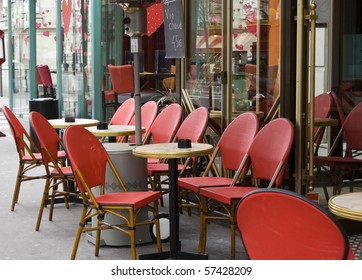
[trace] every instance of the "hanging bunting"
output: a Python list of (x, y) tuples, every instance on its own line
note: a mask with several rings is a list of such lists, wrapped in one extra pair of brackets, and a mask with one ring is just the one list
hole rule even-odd
[(147, 36), (151, 36), (162, 24), (164, 20), (163, 17), (163, 4), (161, 3), (159, 4), (155, 4), (147, 8)]
[(72, 6), (72, 0), (63, 0), (62, 3), (62, 14), (64, 30), (65, 35), (67, 36), (69, 31), (70, 22), (71, 18)]

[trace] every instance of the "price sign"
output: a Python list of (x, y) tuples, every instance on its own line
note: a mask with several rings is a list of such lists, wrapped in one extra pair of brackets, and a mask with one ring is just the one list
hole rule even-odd
[(185, 57), (184, 34), (184, 27), (182, 13), (182, 0), (163, 0), (164, 20), (165, 41), (166, 53), (166, 58), (181, 58)]

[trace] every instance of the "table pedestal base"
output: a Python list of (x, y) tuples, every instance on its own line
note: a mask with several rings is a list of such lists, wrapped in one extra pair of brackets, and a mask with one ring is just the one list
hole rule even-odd
[(167, 252), (160, 252), (148, 254), (140, 255), (139, 258), (141, 260), (153, 260), (170, 259), (189, 260), (206, 260), (208, 259), (208, 255), (195, 253), (186, 252), (178, 251), (176, 255), (177, 256), (172, 257), (170, 251), (165, 251)]

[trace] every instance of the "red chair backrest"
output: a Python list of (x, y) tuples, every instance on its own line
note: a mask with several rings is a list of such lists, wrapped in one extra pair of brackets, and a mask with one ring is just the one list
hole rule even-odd
[(84, 185), (77, 172), (77, 170), (81, 170), (82, 175), (90, 188), (103, 185), (105, 184), (106, 166), (109, 156), (107, 152), (99, 140), (90, 132), (84, 128), (79, 126), (72, 126), (67, 128), (64, 135), (64, 141), (69, 159), (79, 188), (81, 192), (85, 191)]
[(352, 110), (348, 115), (345, 120), (342, 127), (346, 141), (348, 151), (349, 150), (351, 149), (356, 150), (362, 150), (362, 130), (360, 127), (360, 123), (362, 119), (362, 103), (358, 103)]
[(18, 154), (19, 153), (24, 153), (24, 148), (25, 150), (24, 143), (19, 139), (24, 139), (24, 136), (26, 132), (25, 128), (23, 126), (18, 119), (14, 114), (8, 107), (4, 105), (2, 108), (3, 108), (3, 112), (9, 124), (13, 136), (16, 144)]
[(332, 96), (328, 93), (323, 93), (315, 97), (315, 118), (325, 118), (329, 117), (331, 111), (332, 103)]
[(183, 139), (190, 139), (192, 143), (193, 142), (201, 142), (202, 140), (208, 123), (208, 119), (209, 115), (208, 110), (204, 107), (199, 107), (190, 113), (182, 122), (175, 136), (176, 140)]
[(48, 87), (53, 86), (52, 78), (51, 75), (50, 70), (48, 66), (49, 65), (38, 65), (37, 68), (37, 70), (39, 73), (40, 78), (43, 85)]
[(271, 184), (280, 185), (283, 178), (284, 171), (286, 166), (293, 141), (294, 135), (294, 128), (292, 124), (288, 119), (283, 118), (279, 118), (271, 121), (261, 129), (255, 137), (250, 147), (248, 152), (251, 162), (253, 178), (268, 180)]
[(110, 119), (110, 124), (113, 125), (128, 125), (132, 118), (134, 114), (135, 110), (135, 103), (134, 98), (129, 98), (120, 105), (112, 117), (111, 121)]
[(336, 93), (332, 91), (330, 94), (331, 94), (334, 104), (337, 110), (341, 126), (343, 124), (345, 120), (346, 116), (344, 111), (340, 100), (336, 94)]
[(248, 151), (259, 128), (259, 121), (256, 115), (252, 112), (248, 112), (240, 115), (231, 122), (226, 128), (220, 138), (218, 144), (221, 154), (221, 159), (223, 168), (229, 170), (237, 170)]
[[(46, 166), (54, 160), (54, 162), (58, 161), (58, 151), (61, 140), (58, 134), (49, 122), (43, 115), (33, 110), (30, 114), (30, 123), (36, 134), (39, 141), (40, 146), (45, 166)], [(48, 150), (52, 158), (51, 159), (45, 151), (46, 148)]]
[(37, 85), (42, 85), (43, 84), (39, 71), (38, 67), (42, 65), (38, 65), (36, 68), (36, 79)]
[[(332, 96), (328, 93), (323, 93), (315, 97), (315, 105), (314, 103), (315, 109), (315, 118), (328, 118), (330, 115), (332, 107), (332, 101), (333, 103)], [(315, 126), (314, 131), (315, 136), (319, 129), (320, 130), (321, 130), (317, 137), (314, 141), (317, 145), (321, 143), (323, 136), (325, 128), (316, 127)]]
[(112, 84), (113, 91), (118, 94), (129, 93), (134, 93), (134, 70), (133, 65), (130, 64), (126, 65), (120, 65), (116, 66), (109, 64), (108, 67), (111, 80)]
[[(149, 101), (142, 105), (141, 108), (141, 126), (145, 128), (145, 132), (146, 133), (142, 134), (142, 139), (144, 136), (149, 130), (152, 124), (156, 117), (158, 109), (157, 104), (155, 101)], [(134, 115), (129, 123), (129, 125), (135, 125), (135, 117)], [(135, 137), (133, 134), (131, 138), (132, 139), (132, 143), (135, 143)]]
[(310, 200), (293, 192), (279, 189), (264, 189), (247, 194), (240, 202), (237, 209), (237, 225), (240, 232), (244, 247), (250, 259), (257, 260), (326, 260), (331, 259), (340, 260), (349, 258), (353, 260), (353, 253), (350, 248), (350, 244), (346, 235), (342, 228), (332, 216), (332, 215)]
[(153, 143), (166, 143), (172, 141), (178, 128), (180, 124), (182, 114), (182, 110), (180, 104), (174, 103), (169, 105), (160, 112), (155, 119), (150, 129), (151, 141)]

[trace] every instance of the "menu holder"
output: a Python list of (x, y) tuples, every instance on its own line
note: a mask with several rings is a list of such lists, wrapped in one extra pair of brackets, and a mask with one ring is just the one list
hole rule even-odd
[(178, 140), (178, 148), (191, 148), (191, 140), (189, 139), (182, 139)]
[(99, 122), (97, 125), (97, 129), (100, 130), (107, 130), (108, 128), (108, 123), (106, 122)]
[(73, 116), (66, 116), (65, 118), (65, 122), (68, 123), (74, 123), (75, 121), (75, 117)]

